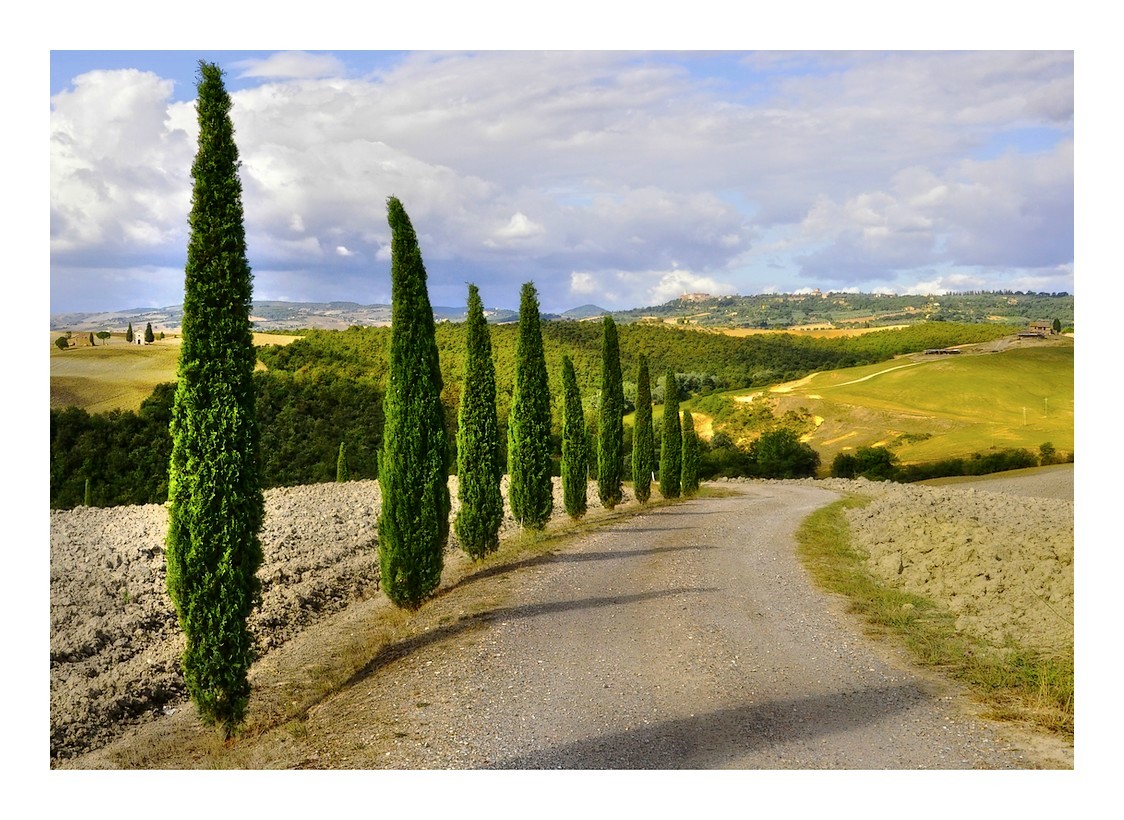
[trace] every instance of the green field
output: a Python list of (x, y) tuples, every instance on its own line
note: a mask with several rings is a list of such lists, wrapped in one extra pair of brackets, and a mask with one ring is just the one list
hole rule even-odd
[(158, 383), (175, 380), (179, 343), (179, 339), (165, 339), (146, 346), (131, 345), (116, 337), (107, 345), (99, 344), (93, 347), (78, 347), (63, 351), (52, 345), (50, 363), (50, 407), (78, 406), (91, 412), (105, 412), (116, 409), (136, 411)]
[(957, 356), (914, 355), (879, 364), (816, 374), (791, 386), (786, 392), (766, 394), (777, 399), (777, 413), (804, 406), (821, 421), (808, 441), (819, 451), (826, 465), (839, 451), (877, 445), (891, 447), (903, 463), (925, 462), (1003, 448), (1025, 448), (1036, 452), (1040, 444), (1050, 441), (1058, 451), (1072, 453), (1074, 444), (1074, 348), (1072, 338), (1052, 343), (1015, 348), (1001, 352), (970, 352)]
[[(115, 335), (106, 345), (100, 341), (93, 347), (83, 346), (61, 351), (52, 343), (60, 333), (51, 334), (50, 365), (50, 407), (57, 410), (71, 405), (95, 413), (118, 409), (136, 411), (157, 385), (164, 382), (175, 381), (180, 341), (177, 336), (142, 346), (127, 343), (121, 335)], [(254, 333), (255, 344), (285, 344), (299, 337)]]

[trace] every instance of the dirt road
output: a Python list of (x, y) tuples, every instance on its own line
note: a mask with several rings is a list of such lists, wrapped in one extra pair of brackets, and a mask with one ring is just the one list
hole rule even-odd
[(311, 768), (608, 768), (907, 769), (1034, 768), (1037, 764), (981, 720), (972, 718), (952, 691), (918, 676), (889, 652), (864, 639), (840, 602), (813, 588), (794, 556), (793, 530), (810, 512), (837, 497), (813, 485), (742, 485), (737, 497), (694, 500), (611, 525), (559, 552), (507, 567), (481, 570), (460, 584), (511, 582), (505, 604), (483, 616), (457, 616), (455, 589), (441, 600), (450, 610), (442, 623), (311, 710), (285, 764)]

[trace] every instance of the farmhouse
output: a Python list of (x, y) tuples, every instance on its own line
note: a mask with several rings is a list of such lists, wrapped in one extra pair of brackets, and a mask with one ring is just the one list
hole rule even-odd
[(1045, 337), (1053, 334), (1053, 326), (1051, 322), (1045, 321), (1034, 321), (1029, 324), (1027, 330), (1019, 332), (1018, 336), (1022, 338)]

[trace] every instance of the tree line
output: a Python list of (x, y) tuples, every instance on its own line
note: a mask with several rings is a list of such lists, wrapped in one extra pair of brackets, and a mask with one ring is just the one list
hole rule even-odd
[[(337, 476), (340, 444), (350, 479), (377, 479), (384, 420), (382, 405), (388, 374), (390, 328), (354, 328), (344, 331), (314, 331), (287, 346), (258, 347), (257, 358), (268, 367), (252, 374), (261, 439), (261, 474), (264, 488), (333, 481)], [(674, 375), (677, 402), (692, 398), (692, 406), (735, 430), (758, 433), (782, 427), (801, 433), (799, 417), (776, 419), (765, 405), (740, 407), (709, 393), (800, 377), (814, 370), (880, 361), (902, 352), (993, 338), (995, 326), (932, 323), (845, 339), (819, 340), (784, 334), (744, 339), (672, 328), (619, 325), (615, 327), (622, 374), (623, 413), (640, 412), (641, 372), (660, 374), (648, 382), (647, 395), (654, 405), (664, 405), (668, 371)], [(159, 385), (136, 412), (89, 413), (75, 408), (50, 410), (50, 506), (65, 510), (83, 504), (88, 481), (94, 506), (166, 502), (166, 466), (172, 443), (169, 427), (175, 384)], [(585, 428), (592, 441), (596, 436), (603, 385), (601, 381), (603, 322), (539, 321), (551, 413), (549, 439), (552, 474), (561, 475), (565, 395), (564, 360), (570, 360)], [(440, 395), (450, 448), (448, 467), (458, 473), (459, 420), (467, 379), (461, 365), (469, 355), (469, 324), (437, 323), (434, 328), (443, 387)], [(480, 313), (474, 333), (487, 335), (491, 356), (501, 464), (508, 463), (508, 426), (514, 385), (518, 325), (489, 325)], [(701, 478), (764, 474), (753, 455), (718, 432), (709, 443), (699, 440)], [(624, 428), (623, 457), (632, 459), (637, 427)], [(597, 478), (597, 461), (590, 459), (590, 478)], [(660, 421), (652, 427), (659, 441)]]

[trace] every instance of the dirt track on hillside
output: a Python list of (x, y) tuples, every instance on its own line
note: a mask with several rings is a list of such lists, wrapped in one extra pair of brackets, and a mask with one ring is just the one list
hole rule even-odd
[[(416, 615), (416, 635), (377, 652), (347, 687), (309, 711), (283, 742), (262, 743), (249, 764), (255, 767), (380, 768), (536, 767), (997, 768), (1072, 765), (1072, 751), (1052, 749), (1048, 758), (965, 713), (952, 690), (918, 676), (886, 650), (869, 645), (835, 600), (812, 589), (793, 556), (792, 532), (808, 511), (836, 497), (827, 488), (853, 487), (849, 482), (733, 483), (747, 495), (729, 499), (695, 500), (610, 526), (556, 553), (504, 566), (475, 568)], [(61, 750), (59, 766), (124, 766), (120, 743), (69, 761), (64, 759), (121, 735), (198, 733), (175, 668), (179, 641), (173, 622), (134, 620), (124, 634), (112, 631), (122, 586), (138, 590), (126, 603), (157, 614), (168, 605), (162, 589), (161, 507), (52, 514), (52, 748)], [(371, 588), (377, 577), (372, 528), (377, 504), (369, 482), (272, 491), (267, 522), (266, 606), (252, 624), (269, 653), (254, 667), (254, 686), (270, 688), (331, 660), (337, 637), (363, 633), (387, 606)], [(78, 601), (57, 592), (75, 569), (64, 557), (79, 554), (88, 597)], [(465, 591), (492, 595), (497, 603), (484, 612), (464, 610)], [(117, 536), (117, 553), (138, 552), (138, 560), (106, 552), (108, 532)], [(139, 704), (133, 715), (118, 706), (131, 692)], [(206, 763), (179, 758), (156, 764), (189, 767)], [(879, 485), (886, 497), (908, 498), (893, 485)], [(163, 701), (152, 701), (152, 682), (162, 685)], [(1011, 516), (1040, 502), (1008, 505)]]

